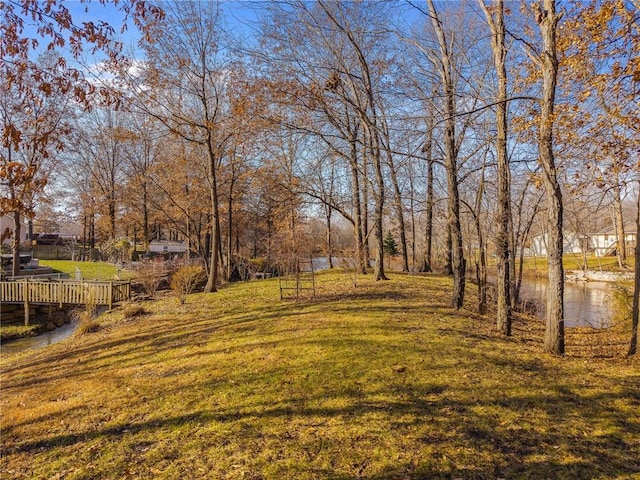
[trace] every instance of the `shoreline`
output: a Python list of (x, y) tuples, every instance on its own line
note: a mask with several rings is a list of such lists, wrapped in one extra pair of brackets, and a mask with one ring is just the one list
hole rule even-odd
[(634, 276), (633, 272), (596, 271), (590, 270), (585, 271), (579, 270), (565, 270), (565, 281), (570, 282), (597, 282), (612, 283), (620, 281), (633, 281)]
[[(56, 321), (46, 322), (35, 322), (28, 326), (20, 325), (3, 325), (2, 331), (0, 334), (0, 343), (4, 344), (10, 342), (21, 339), (38, 337), (49, 332), (53, 332), (62, 327), (72, 322), (72, 319), (67, 317), (63, 322)], [(10, 328), (12, 327), (16, 327), (17, 331)], [(11, 329), (5, 333), (4, 329)]]
[[(37, 337), (47, 333), (52, 332), (72, 322), (73, 318), (72, 308), (67, 308), (58, 309), (46, 314), (42, 308), (41, 311), (34, 311), (32, 320), (29, 325), (25, 325), (21, 319), (24, 314), (20, 308), (13, 308), (9, 311), (2, 311), (3, 320), (0, 326), (0, 341), (2, 344), (22, 339)], [(8, 320), (3, 317), (9, 317)]]

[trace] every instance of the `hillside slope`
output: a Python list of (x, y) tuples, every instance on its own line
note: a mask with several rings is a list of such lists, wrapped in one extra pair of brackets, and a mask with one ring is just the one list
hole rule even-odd
[(574, 352), (568, 339), (568, 357), (556, 358), (542, 354), (538, 322), (518, 319), (513, 339), (503, 339), (491, 332), (491, 318), (449, 308), (450, 280), (439, 276), (417, 277), (394, 275), (391, 281), (374, 283), (363, 276), (355, 288), (347, 274), (337, 272), (318, 275), (318, 294), (315, 300), (279, 301), (277, 279), (230, 285), (217, 293), (191, 295), (183, 306), (173, 296), (142, 304), (147, 314), (127, 319), (120, 310), (102, 316), (100, 330), (48, 348), (2, 359), (1, 386), (2, 441), (1, 478), (130, 479), (237, 479), (590, 478), (638, 478), (640, 471), (640, 368), (637, 360), (594, 359)]

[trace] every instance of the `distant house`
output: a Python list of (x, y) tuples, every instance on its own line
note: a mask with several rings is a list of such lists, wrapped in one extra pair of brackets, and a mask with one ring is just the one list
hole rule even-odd
[[(564, 232), (563, 245), (563, 254), (582, 253), (588, 239), (573, 232)], [(529, 250), (529, 253), (534, 256), (546, 256), (548, 249), (548, 234), (545, 233), (532, 238)]]
[(158, 254), (177, 253), (185, 253), (187, 250), (186, 242), (182, 241), (152, 240), (149, 245), (149, 249), (150, 253)]
[[(597, 257), (612, 256), (617, 254), (618, 244), (618, 236), (614, 228), (607, 231), (599, 233), (594, 233), (590, 235), (590, 245)], [(627, 253), (631, 254), (636, 245), (637, 237), (637, 226), (633, 223), (624, 225), (624, 228)]]

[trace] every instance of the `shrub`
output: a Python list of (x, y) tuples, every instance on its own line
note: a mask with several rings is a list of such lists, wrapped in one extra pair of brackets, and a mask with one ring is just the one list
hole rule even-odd
[(144, 308), (140, 305), (137, 305), (133, 304), (126, 306), (123, 310), (123, 314), (124, 318), (129, 319), (137, 317), (143, 315), (147, 313)]
[(171, 287), (178, 295), (180, 304), (184, 304), (188, 295), (193, 292), (193, 291), (198, 284), (204, 280), (204, 271), (202, 267), (197, 265), (186, 265), (179, 268), (172, 276), (171, 283)]
[(357, 259), (355, 257), (349, 257), (346, 256), (338, 258), (338, 266), (342, 268), (349, 276), (351, 280), (354, 287), (358, 287), (358, 279), (359, 271)]
[(82, 320), (79, 324), (75, 331), (74, 336), (81, 336), (98, 331), (102, 327), (99, 323), (93, 320), (87, 321)]
[(633, 282), (626, 280), (619, 280), (611, 284), (612, 292), (611, 296), (613, 313), (612, 318), (613, 322), (617, 324), (626, 324), (630, 325), (633, 313), (633, 293), (634, 287)]
[(164, 264), (155, 262), (146, 262), (137, 267), (136, 272), (136, 280), (142, 287), (146, 294), (153, 298), (155, 295), (162, 281), (166, 274)]
[(75, 311), (74, 314), (79, 322), (79, 324), (75, 332), (75, 336), (80, 336), (100, 330), (100, 324), (95, 321), (97, 310), (97, 304), (95, 292), (95, 287), (87, 285), (86, 298), (84, 308)]

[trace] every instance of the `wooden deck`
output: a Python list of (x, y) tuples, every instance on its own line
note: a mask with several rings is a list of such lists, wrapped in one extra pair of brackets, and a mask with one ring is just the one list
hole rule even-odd
[(0, 303), (14, 303), (25, 304), (25, 324), (28, 324), (29, 306), (33, 304), (48, 305), (57, 305), (61, 307), (65, 305), (86, 305), (89, 300), (97, 305), (106, 305), (111, 309), (114, 303), (131, 299), (131, 285), (129, 281), (65, 281), (20, 280), (16, 281), (6, 281), (0, 282)]

